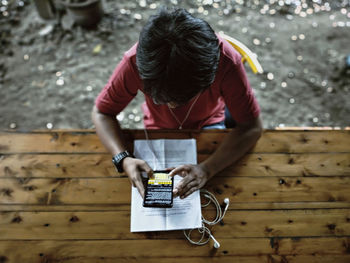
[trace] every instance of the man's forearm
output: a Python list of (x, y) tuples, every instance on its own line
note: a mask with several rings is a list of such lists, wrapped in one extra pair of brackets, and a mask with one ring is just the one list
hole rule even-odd
[(111, 154), (115, 155), (127, 149), (123, 142), (123, 138), (122, 131), (120, 127), (119, 122), (114, 117), (110, 116), (100, 113), (95, 106), (92, 112), (92, 119), (94, 123), (96, 128), (96, 132), (100, 139), (102, 143)]
[(253, 126), (245, 127), (238, 127), (234, 129), (228, 134), (215, 152), (207, 159), (200, 164), (205, 166), (204, 167), (209, 173), (211, 177), (225, 168), (238, 160), (248, 151), (254, 146), (260, 137), (262, 132), (262, 127), (261, 120), (257, 119), (255, 124)]

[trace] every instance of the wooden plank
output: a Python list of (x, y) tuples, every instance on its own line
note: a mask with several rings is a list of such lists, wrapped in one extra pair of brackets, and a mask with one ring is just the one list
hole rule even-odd
[[(89, 241), (85, 240), (67, 241), (54, 240), (36, 241), (0, 241), (0, 254), (5, 260), (2, 262), (104, 262), (112, 259), (116, 260), (106, 262), (176, 262), (172, 260), (184, 262), (236, 262), (231, 260), (247, 259), (242, 262), (251, 262), (254, 258), (260, 260), (254, 262), (296, 262), (300, 263), (319, 262), (348, 262), (344, 260), (349, 258), (349, 254), (346, 247), (350, 242), (349, 238), (304, 238), (297, 240), (288, 238), (284, 239), (276, 239), (272, 240), (267, 238), (242, 238), (238, 239), (224, 239), (220, 240), (222, 246), (217, 250), (212, 248), (212, 242), (204, 246), (198, 246), (190, 245), (186, 240), (93, 240)], [(296, 251), (303, 251), (303, 254), (297, 256)], [(315, 261), (316, 258), (323, 261)], [(322, 260), (323, 257), (328, 260)], [(295, 261), (300, 258), (300, 261)]]
[[(78, 212), (70, 211), (68, 212), (0, 212), (0, 218), (3, 226), (0, 230), (0, 240), (19, 240), (24, 239), (28, 240), (49, 239), (61, 240), (66, 239), (179, 239), (183, 238), (182, 231), (130, 233), (130, 211), (124, 211)], [(223, 223), (210, 228), (217, 238), (265, 237), (315, 237), (320, 236), (325, 237), (346, 236), (350, 236), (350, 209), (325, 209), (309, 210), (305, 209), (303, 210), (278, 210), (266, 211), (262, 210), (258, 211), (251, 210), (245, 211), (232, 210), (226, 213)], [(203, 210), (203, 215), (209, 220), (214, 218), (216, 211), (212, 210)]]
[(220, 176), (254, 176), (258, 177), (265, 176), (281, 176), (279, 177), (288, 176), (350, 176), (350, 153), (322, 153), (320, 154), (316, 153), (294, 154), (276, 154), (270, 153), (268, 154), (247, 154), (238, 162), (220, 173)]
[[(230, 202), (229, 210), (272, 210), (309, 209), (350, 209), (350, 202), (282, 202), (259, 202), (255, 203), (237, 202), (234, 203)], [(57, 211), (55, 212), (70, 211), (130, 211), (130, 204), (98, 204), (76, 205), (37, 205), (15, 204), (0, 204), (0, 211), (8, 212), (15, 211), (41, 211), (50, 212)]]
[[(50, 152), (63, 153), (88, 153), (95, 152), (105, 153), (106, 151), (95, 134), (90, 132), (51, 131), (53, 132), (42, 132), (22, 133), (0, 132), (0, 153), (46, 153)], [(313, 152), (317, 153), (322, 152), (350, 152), (350, 130), (318, 131), (273, 131), (267, 130), (252, 151), (256, 153), (296, 153)], [(228, 130), (203, 131), (199, 130), (189, 131), (175, 131), (153, 130), (148, 132), (150, 139), (163, 138), (176, 139), (195, 138), (197, 141), (198, 154), (208, 154), (212, 153), (223, 139), (224, 135), (228, 133)], [(125, 137), (130, 147), (134, 139), (144, 139), (145, 137), (143, 130), (124, 130)]]
[[(305, 255), (281, 256), (277, 255), (251, 256), (229, 256), (193, 257), (150, 257), (146, 258), (126, 257), (121, 258), (117, 257), (105, 257), (102, 255), (94, 257), (88, 258), (86, 256), (76, 257), (72, 257), (68, 255), (63, 257), (50, 256), (42, 256), (38, 261), (30, 261), (33, 262), (51, 262), (74, 263), (128, 263), (140, 262), (145, 263), (155, 263), (153, 262), (162, 263), (169, 263), (181, 261), (181, 263), (205, 263), (209, 262), (216, 263), (335, 263), (350, 263), (350, 255)], [(12, 262), (19, 262), (17, 261), (9, 261)]]
[[(310, 153), (305, 154), (248, 154), (237, 163), (227, 168), (222, 172), (217, 175), (221, 176), (253, 176), (257, 177), (270, 176), (350, 176), (350, 153)], [(3, 155), (0, 159), (0, 177), (29, 177), (34, 178), (47, 177), (51, 178), (58, 177), (72, 178), (81, 177), (112, 177), (121, 176), (116, 171), (111, 161), (111, 156), (108, 154), (11, 154), (9, 155)], [(210, 155), (200, 155), (197, 161), (201, 162)]]
[[(84, 205), (93, 204), (98, 205), (102, 204), (119, 206), (120, 205), (130, 204), (130, 193), (131, 187), (128, 178), (47, 178), (42, 179), (32, 178), (0, 178), (0, 204), (7, 204), (50, 205)], [(236, 177), (215, 177), (206, 184), (205, 188), (216, 195), (220, 203), (225, 197), (229, 197), (231, 203), (281, 202), (332, 202), (336, 201), (345, 202), (350, 202), (350, 177)]]

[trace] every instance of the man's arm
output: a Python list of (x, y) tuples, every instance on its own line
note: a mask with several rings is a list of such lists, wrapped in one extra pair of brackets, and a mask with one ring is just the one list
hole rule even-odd
[[(124, 143), (122, 131), (118, 121), (114, 116), (104, 114), (99, 111), (95, 105), (92, 111), (92, 119), (94, 123), (96, 128), (96, 132), (102, 143), (113, 156), (117, 154), (126, 150), (126, 147)], [(145, 161), (136, 158), (126, 157), (123, 161), (122, 165), (124, 170), (133, 186), (137, 188), (142, 197), (144, 196), (144, 188), (143, 186), (140, 172), (144, 171), (151, 174), (152, 170)]]
[(238, 160), (249, 150), (256, 144), (262, 133), (263, 130), (261, 118), (259, 117), (249, 122), (238, 125), (228, 134), (215, 152), (207, 159), (198, 165), (184, 165), (174, 169), (171, 173), (171, 175), (179, 174), (184, 177), (174, 189), (174, 194), (184, 198), (204, 186), (207, 181), (216, 174), (225, 168)]

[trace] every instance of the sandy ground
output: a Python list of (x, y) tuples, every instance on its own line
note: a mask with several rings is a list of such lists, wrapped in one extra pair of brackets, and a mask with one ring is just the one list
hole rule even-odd
[[(14, 129), (24, 131), (36, 129), (85, 128), (93, 128), (90, 114), (95, 98), (107, 81), (125, 51), (137, 40), (140, 29), (150, 15), (155, 13), (157, 8), (164, 4), (186, 8), (196, 16), (203, 18), (211, 24), (215, 31), (222, 31), (240, 40), (256, 53), (266, 73), (255, 76), (247, 65), (248, 76), (262, 109), (262, 116), (265, 128), (289, 126), (350, 126), (350, 70), (345, 61), (350, 52), (350, 1), (324, 1), (320, 0), (312, 1), (233, 1), (210, 0), (184, 1), (126, 1), (104, 1), (105, 14), (97, 29), (89, 30), (77, 26), (64, 30), (61, 25), (61, 17), (45, 22), (38, 15), (32, 1), (0, 1), (0, 129)], [(118, 117), (124, 128), (143, 128), (140, 106), (144, 95), (139, 94)]]

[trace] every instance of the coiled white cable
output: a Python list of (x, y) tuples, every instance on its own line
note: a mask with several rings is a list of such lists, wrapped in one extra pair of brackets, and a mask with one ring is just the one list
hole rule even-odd
[[(220, 244), (216, 241), (212, 234), (210, 230), (205, 224), (210, 225), (214, 225), (220, 222), (224, 217), (226, 213), (229, 203), (229, 202), (228, 198), (225, 198), (226, 207), (225, 208), (223, 213), (219, 203), (213, 194), (208, 191), (204, 189), (201, 189), (200, 192), (208, 199), (207, 203), (202, 205), (202, 209), (206, 207), (212, 203), (215, 205), (216, 209), (216, 216), (214, 220), (212, 221), (206, 220), (202, 214), (202, 227), (197, 229), (201, 236), (199, 240), (195, 241), (191, 239), (191, 234), (194, 229), (186, 230), (184, 230), (184, 234), (187, 239), (191, 244), (200, 245), (204, 245), (208, 243), (210, 239), (213, 239), (215, 248), (219, 248)], [(205, 234), (207, 234), (207, 238), (205, 240)]]

